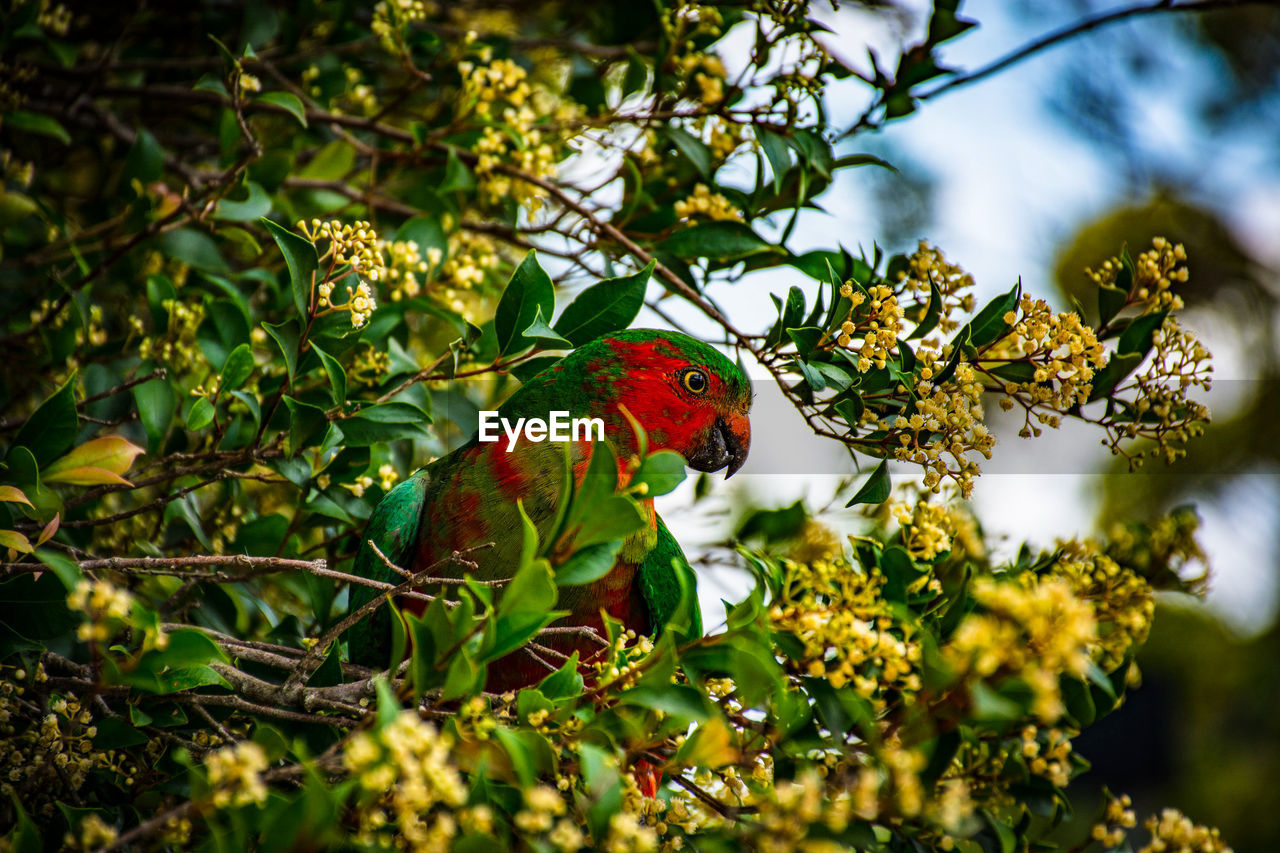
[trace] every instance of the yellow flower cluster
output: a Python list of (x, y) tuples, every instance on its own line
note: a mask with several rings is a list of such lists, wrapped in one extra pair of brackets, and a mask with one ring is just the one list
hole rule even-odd
[[(915, 463), (925, 468), (923, 484), (936, 493), (940, 491), (943, 478), (952, 478), (960, 488), (961, 495), (967, 498), (979, 473), (978, 463), (968, 455), (976, 452), (989, 460), (996, 440), (986, 427), (981, 402), (983, 388), (970, 364), (960, 361), (949, 381), (941, 385), (934, 385), (935, 362), (930, 351), (922, 351), (920, 358), (922, 364), (915, 390), (917, 396), (912, 413), (877, 419), (869, 408), (863, 420), (889, 432), (889, 441), (896, 459)], [(899, 386), (899, 393), (906, 394), (906, 386)]]
[(790, 545), (787, 552), (790, 559), (798, 563), (806, 563), (839, 556), (841, 549), (841, 540), (834, 530), (816, 519), (807, 518), (799, 534)]
[[(868, 288), (866, 297), (860, 292), (855, 293), (851, 284), (846, 283), (841, 290), (841, 295), (851, 300), (850, 315), (843, 321), (837, 341), (840, 347), (847, 348), (857, 354), (856, 369), (860, 372), (867, 372), (873, 365), (877, 368), (884, 368), (890, 355), (897, 351), (898, 338), (903, 328), (903, 312), (892, 289), (884, 285), (874, 285)], [(857, 310), (869, 300), (869, 308), (865, 311)]]
[(366, 324), (377, 306), (376, 298), (369, 284), (361, 279), (345, 303), (334, 303), (332, 299), (334, 284), (330, 281), (321, 282), (317, 288), (318, 296), (317, 307), (323, 309), (317, 315), (334, 311), (350, 311), (350, 323), (355, 328), (359, 328)]
[[(140, 358), (192, 368), (202, 360), (203, 356), (196, 339), (196, 333), (205, 316), (205, 307), (199, 302), (186, 303), (173, 299), (164, 299), (161, 304), (169, 314), (167, 329), (161, 338), (143, 337), (139, 344)], [(133, 328), (140, 333), (143, 327), (141, 319), (135, 316), (132, 320)]]
[(937, 329), (933, 334), (946, 334), (957, 328), (960, 323), (953, 316), (957, 310), (970, 313), (974, 308), (973, 277), (959, 266), (947, 260), (943, 252), (922, 239), (918, 243), (916, 251), (907, 257), (907, 268), (898, 273), (899, 290), (911, 293), (917, 303), (927, 307), (932, 297), (931, 284), (937, 288), (942, 298)]
[(1057, 679), (1064, 673), (1083, 679), (1090, 663), (1089, 649), (1096, 643), (1097, 629), (1092, 608), (1076, 596), (1067, 580), (1051, 577), (1039, 578), (1028, 573), (1007, 581), (981, 577), (973, 583), (973, 595), (982, 610), (966, 615), (944, 649), (945, 658), (959, 674), (983, 680), (1008, 675), (1020, 677), (1033, 692), (1033, 712), (1045, 723), (1055, 722), (1064, 711)]
[(468, 292), (477, 290), (494, 276), (498, 270), (501, 260), (495, 243), (488, 235), (462, 230), (451, 235), (449, 256), (440, 268), (438, 283), (443, 287), (442, 295), (447, 307), (465, 315), (468, 303), (464, 296)]
[(380, 0), (374, 7), (370, 28), (372, 33), (379, 38), (381, 44), (388, 52), (397, 53), (402, 49), (402, 27), (415, 21), (425, 20), (428, 12), (426, 4), (421, 0)]
[(718, 8), (694, 2), (682, 2), (663, 10), (660, 20), (668, 38), (679, 51), (672, 59), (679, 79), (685, 82), (686, 95), (708, 106), (713, 106), (723, 101), (726, 72), (723, 63), (716, 55), (695, 50), (693, 38), (700, 35), (720, 36), (723, 29), (723, 18)]
[(532, 125), (536, 115), (531, 109), (508, 110), (508, 120), (515, 125), (513, 133), (491, 125), (486, 127), (474, 148), (478, 156), (475, 170), (481, 189), (491, 204), (498, 205), (509, 197), (532, 212), (539, 210), (546, 195), (546, 190), (528, 181), (518, 180), (499, 169), (504, 166), (511, 167), (536, 178), (552, 178), (556, 177), (558, 160), (554, 147), (543, 140), (543, 132)]
[(354, 381), (372, 385), (377, 383), (390, 369), (390, 355), (386, 352), (378, 349), (370, 345), (366, 345), (357, 352), (350, 367), (347, 372), (349, 381)]
[(743, 213), (730, 202), (726, 197), (719, 193), (714, 193), (703, 183), (695, 186), (690, 196), (675, 202), (673, 211), (681, 221), (688, 221), (698, 218), (714, 220), (743, 221)]
[[(1155, 578), (1163, 575), (1166, 579), (1176, 578), (1179, 588), (1195, 593), (1203, 593), (1208, 578), (1207, 557), (1196, 538), (1201, 521), (1194, 510), (1183, 507), (1149, 524), (1114, 524), (1107, 532), (1108, 541), (1106, 553), (1120, 563), (1147, 578)], [(1199, 576), (1192, 576), (1193, 564), (1198, 564)]]
[(1119, 797), (1109, 797), (1101, 820), (1091, 828), (1090, 838), (1110, 848), (1117, 848), (1122, 844), (1127, 836), (1127, 831), (1136, 825), (1136, 814), (1131, 808), (1132, 800), (1127, 794)]
[[(22, 801), (31, 814), (46, 817), (55, 813), (54, 801), (72, 798), (85, 785), (92, 773), (116, 774), (126, 787), (132, 784), (137, 768), (121, 753), (97, 749), (94, 744), (98, 729), (87, 703), (74, 696), (50, 695), (47, 713), (42, 714), (26, 697), (28, 673), (22, 668), (2, 667), (0, 671), (0, 797)], [(34, 673), (35, 684), (45, 684), (49, 678), (39, 663)], [(157, 742), (146, 749), (153, 755), (163, 744)]]
[(70, 609), (84, 613), (90, 618), (77, 628), (77, 637), (84, 642), (106, 642), (119, 627), (119, 623), (127, 618), (134, 602), (132, 594), (128, 591), (117, 587), (105, 580), (97, 581), (85, 578), (78, 581), (76, 587), (68, 594), (67, 603)]
[(80, 821), (77, 834), (67, 832), (64, 836), (64, 848), (72, 850), (96, 850), (106, 847), (116, 840), (118, 833), (115, 827), (108, 825), (97, 813), (89, 813)]
[(1195, 824), (1178, 810), (1166, 807), (1158, 817), (1152, 816), (1143, 823), (1151, 836), (1151, 841), (1140, 849), (1139, 853), (1231, 853), (1231, 848), (1222, 841), (1218, 829)]
[(1069, 736), (1063, 730), (1056, 728), (1041, 730), (1029, 725), (1022, 729), (1019, 749), (1031, 773), (1046, 779), (1059, 788), (1065, 788), (1071, 779), (1071, 767), (1070, 758), (1073, 748)]
[(379, 248), (387, 254), (388, 259), (384, 266), (388, 286), (391, 292), (392, 301), (399, 301), (404, 298), (414, 298), (422, 292), (424, 283), (418, 276), (428, 277), (432, 269), (440, 265), (443, 253), (436, 247), (428, 247), (424, 256), (417, 242), (410, 241), (379, 242)]
[(894, 618), (880, 593), (885, 581), (878, 569), (868, 573), (856, 570), (843, 557), (804, 564), (784, 561), (784, 588), (771, 610), (771, 620), (777, 629), (791, 632), (805, 645), (803, 658), (793, 663), (805, 674), (826, 677), (837, 689), (851, 683), (859, 693), (880, 707), (891, 692), (909, 698), (922, 687), (917, 670), (922, 648), (906, 627)]
[(264, 804), (269, 793), (261, 775), (268, 765), (266, 754), (260, 745), (252, 741), (243, 741), (208, 753), (205, 758), (205, 764), (212, 793), (212, 803), (219, 807)]
[(71, 12), (62, 4), (53, 5), (47, 0), (40, 0), (36, 22), (38, 27), (56, 36), (66, 36), (70, 28), (73, 17)]
[[(1114, 452), (1123, 454), (1137, 467), (1147, 455), (1161, 454), (1168, 463), (1186, 455), (1185, 445), (1191, 438), (1202, 434), (1210, 418), (1207, 407), (1189, 398), (1189, 392), (1196, 387), (1210, 390), (1212, 369), (1210, 353), (1192, 334), (1182, 329), (1175, 318), (1168, 316), (1153, 337), (1154, 351), (1149, 364), (1118, 391), (1131, 392), (1135, 410), (1146, 419), (1135, 423), (1108, 423), (1108, 438), (1103, 440)], [(1121, 439), (1143, 437), (1155, 441), (1155, 447), (1127, 453), (1119, 449)]]
[(345, 483), (339, 484), (344, 488), (351, 492), (353, 496), (359, 498), (364, 496), (366, 490), (372, 486), (374, 482), (373, 478), (366, 475), (360, 475), (355, 478), (355, 482), (350, 484)]
[[(1154, 237), (1152, 248), (1141, 253), (1134, 261), (1134, 273), (1126, 305), (1139, 307), (1143, 315), (1165, 310), (1180, 310), (1184, 304), (1182, 298), (1172, 292), (1173, 283), (1185, 283), (1189, 277), (1189, 271), (1186, 265), (1187, 256), (1183, 244), (1171, 244), (1165, 237)], [(1086, 269), (1086, 274), (1099, 286), (1115, 287), (1122, 265), (1121, 260), (1112, 258), (1103, 263), (1099, 270)]]
[(901, 527), (903, 547), (917, 560), (929, 560), (952, 549), (952, 537), (955, 532), (952, 510), (945, 504), (932, 504), (922, 498), (912, 503), (894, 502), (891, 511)]
[(337, 265), (349, 264), (356, 272), (373, 281), (377, 281), (385, 274), (385, 265), (379, 249), (378, 234), (366, 220), (349, 224), (334, 220), (322, 221), (314, 218), (310, 222), (298, 221), (297, 228), (313, 243), (328, 239), (329, 245), (320, 256), (321, 262), (331, 259)]
[(523, 105), (531, 98), (533, 91), (527, 80), (527, 71), (510, 59), (499, 59), (487, 64), (477, 64), (470, 61), (459, 63), (458, 69), (462, 77), (462, 91), (465, 105), (485, 118), (492, 114), (494, 106), (501, 102), (505, 102), (517, 108)]
[(389, 464), (382, 464), (378, 470), (378, 480), (380, 487), (385, 491), (389, 491), (400, 477), (393, 466)]
[(1090, 655), (1103, 671), (1111, 672), (1120, 666), (1131, 649), (1145, 642), (1150, 630), (1155, 610), (1152, 586), (1133, 570), (1121, 566), (1112, 558), (1102, 553), (1097, 542), (1085, 540), (1064, 543), (1054, 574), (1070, 583), (1077, 596), (1092, 605), (1099, 635), (1090, 648)]
[(457, 821), (448, 810), (432, 815), (433, 808), (439, 804), (454, 810), (463, 805), (468, 795), (458, 771), (449, 761), (452, 739), (438, 733), (431, 724), (422, 720), (415, 711), (405, 709), (389, 724), (377, 731), (361, 731), (350, 739), (343, 756), (344, 766), (363, 792), (375, 798), (378, 808), (359, 809), (360, 826), (357, 840), (370, 845), (385, 827), (392, 826), (410, 850), (422, 851), (445, 849), (457, 832)]
[(1107, 350), (1098, 340), (1093, 329), (1083, 323), (1075, 312), (1053, 313), (1045, 301), (1024, 296), (1019, 300), (1018, 311), (1008, 311), (1002, 319), (1013, 328), (984, 354), (984, 362), (994, 358), (1029, 364), (1033, 372), (1031, 381), (1002, 383), (1006, 396), (999, 404), (1006, 410), (1013, 409), (1016, 400), (1024, 406), (1028, 417), (1020, 435), (1039, 435), (1040, 429), (1029, 422), (1034, 412), (1040, 424), (1055, 428), (1060, 425), (1060, 414), (1087, 401), (1095, 374), (1107, 361)]

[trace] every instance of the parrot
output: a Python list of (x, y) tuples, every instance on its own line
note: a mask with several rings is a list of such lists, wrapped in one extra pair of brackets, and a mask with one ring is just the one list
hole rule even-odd
[[(726, 479), (741, 468), (749, 451), (751, 384), (742, 369), (710, 345), (678, 332), (632, 328), (593, 339), (530, 378), (498, 408), (498, 415), (511, 424), (519, 418), (547, 418), (551, 412), (567, 412), (570, 418), (600, 418), (619, 465), (619, 485), (626, 483), (639, 442), (631, 417), (644, 429), (649, 451), (673, 450), (692, 468), (708, 473), (726, 469)], [(477, 580), (509, 580), (518, 564), (523, 538), (518, 502), (544, 542), (552, 535), (564, 480), (566, 443), (529, 440), (527, 433), (482, 442), (478, 431), (465, 445), (432, 462), (387, 492), (370, 516), (354, 562), (354, 574), (394, 584), (403, 582), (371, 548), (371, 541), (393, 565), (413, 573), (440, 563), (438, 577), (459, 577), (465, 568), (447, 565), (453, 552), (462, 551), (475, 565), (464, 570)], [(556, 610), (568, 612), (551, 626), (587, 626), (603, 633), (602, 611), (639, 635), (655, 635), (680, 604), (682, 574), (690, 591), (696, 580), (682, 549), (654, 509), (652, 496), (639, 501), (647, 525), (625, 540), (609, 573), (589, 584), (559, 587)], [(386, 666), (390, 637), (389, 613), (384, 607), (348, 630), (349, 659), (379, 668)], [(520, 648), (489, 667), (485, 689), (496, 694), (533, 685), (549, 674), (548, 667)], [(584, 662), (599, 652), (599, 644), (579, 635), (561, 634), (538, 641), (569, 657), (575, 650)], [(597, 443), (582, 437), (567, 443), (575, 479), (581, 485)], [(352, 611), (378, 594), (374, 588), (354, 585), (349, 601)], [(695, 595), (689, 634), (703, 633)], [(417, 599), (404, 599), (401, 606), (420, 615), (425, 605)]]

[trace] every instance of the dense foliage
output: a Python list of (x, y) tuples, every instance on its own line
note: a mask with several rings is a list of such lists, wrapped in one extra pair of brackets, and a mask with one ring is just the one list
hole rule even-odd
[[(71, 12), (43, 1), (13, 4), (0, 35), (4, 152), (2, 304), (0, 546), (8, 550), (0, 590), (0, 817), (8, 849), (127, 847), (501, 849), (1020, 849), (1056, 842), (1070, 778), (1083, 769), (1070, 738), (1123, 701), (1160, 589), (1195, 590), (1199, 555), (1190, 511), (1000, 563), (961, 501), (996, 444), (983, 419), (984, 401), (1025, 413), (1025, 435), (1078, 418), (1135, 466), (1151, 455), (1174, 459), (1208, 416), (1191, 395), (1208, 382), (1208, 353), (1175, 321), (1186, 253), (1166, 241), (1098, 263), (1087, 304), (1062, 313), (1017, 286), (979, 307), (971, 277), (928, 243), (909, 256), (787, 250), (795, 225), (841, 170), (885, 165), (837, 140), (910, 114), (929, 85), (947, 78), (933, 51), (970, 27), (950, 1), (935, 3), (925, 41), (865, 78), (831, 57), (805, 3), (480, 6), (385, 0), (370, 8), (348, 4)], [(393, 484), (472, 433), (476, 415), (565, 351), (634, 322), (644, 304), (664, 318), (690, 306), (716, 322), (722, 342), (769, 372), (814, 430), (876, 465), (847, 497), (869, 509), (847, 540), (800, 508), (755, 511), (712, 556), (751, 570), (755, 587), (707, 637), (690, 636), (685, 609), (655, 639), (610, 631), (594, 664), (571, 659), (516, 696), (483, 693), (486, 666), (546, 630), (558, 584), (582, 582), (587, 561), (553, 551), (530, 527), (506, 594), (472, 583), (433, 599), (423, 617), (398, 618), (385, 672), (350, 664), (343, 632), (385, 602), (350, 610), (353, 584), (401, 594), (429, 579), (382, 585), (346, 572), (371, 509)], [(576, 496), (569, 516), (606, 544), (636, 529), (635, 500), (673, 490), (684, 470), (657, 453), (639, 461), (630, 480)], [(735, 280), (762, 268), (787, 271), (772, 328), (742, 332), (721, 305)], [(1072, 849), (1124, 849), (1137, 818), (1118, 794)], [(1149, 822), (1150, 841), (1220, 851), (1216, 834), (1170, 811)], [(835, 85), (865, 87), (871, 106), (852, 129), (828, 124), (823, 91)], [(893, 493), (889, 460), (923, 485)], [(641, 792), (656, 766), (664, 776), (658, 797)]]

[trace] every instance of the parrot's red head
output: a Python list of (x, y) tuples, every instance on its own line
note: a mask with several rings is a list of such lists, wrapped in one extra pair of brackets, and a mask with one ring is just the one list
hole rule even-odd
[(738, 366), (710, 346), (680, 333), (638, 329), (618, 332), (588, 343), (533, 379), (517, 395), (522, 410), (558, 405), (578, 416), (601, 417), (606, 423), (606, 434), (622, 450), (634, 450), (633, 430), (622, 411), (623, 406), (640, 423), (648, 437), (650, 450), (670, 449), (681, 454), (690, 466), (704, 473), (726, 469), (729, 477), (745, 463), (750, 444), (749, 410), (753, 398), (749, 381)]

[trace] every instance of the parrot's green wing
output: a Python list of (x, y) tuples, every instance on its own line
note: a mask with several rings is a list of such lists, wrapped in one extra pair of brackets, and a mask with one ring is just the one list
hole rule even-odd
[[(405, 480), (387, 493), (372, 514), (363, 535), (352, 572), (358, 576), (395, 584), (403, 581), (369, 547), (368, 540), (372, 540), (387, 559), (396, 565), (410, 570), (422, 515), (424, 499), (430, 479), (425, 468)], [(347, 634), (349, 658), (352, 662), (378, 669), (388, 667), (389, 612), (383, 606), (350, 629)], [(353, 585), (350, 591), (349, 612), (353, 612), (379, 594), (379, 590), (363, 585)]]
[(639, 568), (638, 579), (641, 591), (649, 611), (651, 631), (662, 631), (676, 612), (684, 595), (689, 597), (689, 626), (685, 636), (691, 639), (702, 637), (703, 629), (696, 591), (696, 576), (681, 548), (660, 517), (657, 517), (657, 543), (648, 553)]

